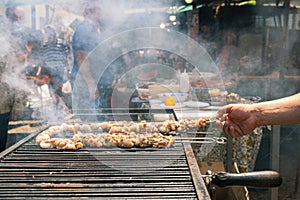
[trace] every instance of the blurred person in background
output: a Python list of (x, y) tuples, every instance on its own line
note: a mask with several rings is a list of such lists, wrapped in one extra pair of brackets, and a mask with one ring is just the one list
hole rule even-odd
[(223, 43), (220, 54), (219, 55), (217, 61), (219, 69), (221, 73), (225, 79), (230, 80), (234, 80), (238, 77), (236, 77), (239, 72), (240, 60), (241, 54), (240, 56), (240, 51), (237, 46), (237, 37), (236, 33), (234, 29), (228, 29), (224, 34), (223, 39)]
[(202, 24), (200, 27), (199, 39), (199, 43), (205, 48), (207, 52), (211, 57), (214, 61), (216, 59), (217, 55), (217, 46), (215, 40), (215, 35), (212, 29), (212, 26), (208, 24)]
[(91, 73), (87, 61), (85, 66), (82, 66), (83, 62), (87, 57), (90, 52), (103, 40), (100, 33), (100, 12), (99, 14), (100, 9), (97, 5), (97, 3), (93, 1), (88, 1), (85, 7), (83, 12), (84, 20), (78, 24), (73, 35), (72, 41), (72, 45), (73, 53), (74, 63), (71, 74), (71, 78), (72, 86), (76, 78), (76, 76), (80, 69), (81, 72), (88, 85), (91, 98), (95, 98), (96, 84), (97, 84), (94, 79)]
[[(84, 20), (77, 25), (72, 39), (72, 47), (74, 63), (70, 76), (72, 87), (74, 87), (74, 83), (76, 79), (77, 74), (80, 72), (86, 83), (88, 88), (89, 94), (88, 98), (98, 104), (97, 106), (102, 107), (108, 107), (108, 98), (106, 94), (106, 88), (103, 87), (97, 88), (98, 84), (94, 78), (92, 73), (89, 61), (86, 59), (89, 53), (98, 46), (99, 43), (103, 40), (102, 35), (100, 29), (100, 9), (96, 1), (91, 0), (86, 3), (83, 13)], [(99, 99), (99, 93), (106, 99)], [(84, 96), (80, 99), (85, 98)]]
[(1, 75), (0, 78), (0, 88), (1, 92), (0, 105), (0, 152), (4, 150), (6, 146), (7, 137), (8, 131), (8, 125), (10, 120), (17, 120), (21, 115), (25, 105), (24, 101), (25, 95), (23, 92), (11, 87), (6, 81), (2, 80), (3, 78), (2, 79), (3, 68), (5, 68), (7, 64), (3, 62), (3, 58), (0, 58), (1, 59), (0, 64), (0, 71)]
[(10, 22), (10, 26), (4, 27), (7, 31), (8, 28), (14, 38), (13, 40), (17, 42), (19, 47), (18, 48), (17, 57), (20, 64), (24, 65), (28, 56), (29, 56), (31, 52), (34, 45), (33, 43), (33, 39), (34, 38), (30, 37), (30, 33), (32, 32), (29, 27), (27, 27), (23, 24), (25, 13), (25, 12), (22, 7), (16, 6), (12, 7), (8, 7), (6, 10), (6, 17), (9, 22)]
[(296, 124), (300, 124), (300, 93), (274, 100), (263, 102), (251, 104), (231, 104), (223, 107), (218, 110), (217, 116), (220, 120), (219, 125), (223, 127), (223, 131), (233, 137), (241, 137), (250, 133), (257, 127), (261, 126), (270, 125), (279, 125)]
[[(14, 71), (14, 67), (19, 64), (17, 56), (17, 49), (19, 49), (19, 44), (16, 39), (6, 29), (12, 25), (3, 18), (0, 22), (0, 41), (1, 45), (0, 50), (0, 89), (1, 93), (0, 104), (0, 151), (3, 151), (6, 147), (6, 143), (7, 139), (9, 120), (17, 120), (22, 113), (25, 106), (25, 102), (26, 96), (24, 91), (20, 87), (24, 85), (18, 76), (17, 72)], [(21, 86), (18, 83), (22, 84)]]
[(50, 26), (46, 26), (44, 30), (45, 34), (45, 42), (42, 47), (40, 51), (40, 67), (44, 67), (46, 74), (41, 73), (42, 76), (47, 75), (49, 78), (48, 85), (55, 104), (57, 110), (64, 109), (68, 115), (71, 114), (70, 107), (69, 109), (70, 104), (67, 100), (67, 96), (63, 93), (62, 88), (63, 84), (68, 80), (68, 56), (70, 52), (70, 48), (63, 43), (62, 41), (58, 40), (57, 35), (55, 29)]

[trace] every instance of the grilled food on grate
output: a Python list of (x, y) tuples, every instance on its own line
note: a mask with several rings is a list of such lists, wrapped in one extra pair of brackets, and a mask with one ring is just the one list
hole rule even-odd
[[(38, 134), (36, 138), (36, 143), (40, 145), (41, 148), (51, 148), (75, 150), (83, 147), (84, 145), (92, 147), (111, 147), (113, 146), (130, 148), (133, 147), (149, 147), (158, 148), (169, 147), (174, 143), (175, 137), (170, 133), (175, 132), (179, 132), (191, 128), (205, 128), (206, 124), (206, 120), (202, 118), (198, 120), (183, 120), (177, 121), (171, 120), (167, 120), (163, 122), (149, 122), (143, 121), (139, 122), (115, 121), (97, 123), (81, 124), (63, 124), (59, 126), (53, 126)], [(66, 132), (74, 133), (73, 139), (67, 138), (61, 138), (59, 137), (51, 138), (52, 136), (65, 133)]]
[(83, 143), (79, 141), (74, 141), (70, 139), (66, 138), (49, 138), (51, 139), (43, 140), (41, 141), (40, 146), (42, 148), (52, 148), (56, 147), (57, 149), (61, 149), (76, 150), (83, 147)]
[(169, 147), (174, 143), (175, 139), (175, 137), (171, 135), (167, 136), (163, 135), (160, 133), (155, 133), (141, 134), (133, 132), (121, 132), (119, 133), (106, 133), (99, 135), (91, 133), (92, 134), (78, 134), (74, 136), (74, 140), (77, 141), (81, 141), (86, 145), (90, 147), (113, 147), (113, 146), (129, 148), (137, 147), (141, 147), (143, 148), (147, 147), (160, 148)]

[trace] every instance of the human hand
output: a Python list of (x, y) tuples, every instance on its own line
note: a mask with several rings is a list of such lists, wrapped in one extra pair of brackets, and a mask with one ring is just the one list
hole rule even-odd
[(248, 134), (254, 130), (257, 126), (257, 120), (255, 114), (251, 111), (254, 111), (251, 106), (251, 104), (230, 104), (219, 109), (217, 113), (217, 118), (221, 121), (217, 124), (222, 128), (225, 133), (230, 135), (235, 138), (237, 137), (241, 137)]

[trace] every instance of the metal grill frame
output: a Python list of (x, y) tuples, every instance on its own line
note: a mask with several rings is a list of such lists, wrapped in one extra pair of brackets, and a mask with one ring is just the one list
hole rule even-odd
[[(150, 176), (148, 181), (146, 176), (142, 179), (136, 178), (130, 179), (130, 174), (123, 178), (124, 183), (114, 183), (116, 187), (112, 186), (113, 188), (107, 189), (107, 193), (96, 193), (104, 185), (110, 184), (110, 177), (118, 176), (110, 173), (106, 174), (101, 174), (107, 179), (97, 178), (90, 176), (80, 178), (76, 177), (71, 177), (77, 170), (84, 175), (95, 172), (93, 167), (89, 168), (95, 162), (87, 160), (81, 160), (83, 168), (61, 168), (62, 171), (66, 170), (66, 173), (58, 177), (58, 182), (62, 177), (67, 179), (59, 184), (51, 184), (55, 178), (37, 180), (39, 176), (43, 176), (39, 173), (44, 173), (54, 171), (51, 167), (52, 162), (58, 162), (56, 156), (62, 152), (68, 154), (65, 161), (69, 162), (67, 158), (86, 151), (83, 149), (75, 152), (69, 151), (63, 151), (55, 149), (45, 150), (41, 149), (34, 141), (35, 136), (50, 126), (47, 127), (26, 137), (1, 153), (0, 154), (0, 171), (1, 177), (0, 184), (0, 198), (5, 197), (5, 199), (18, 199), (22, 198), (39, 199), (58, 199), (62, 198), (77, 199), (85, 198), (108, 199), (198, 199), (209, 200), (210, 198), (202, 177), (196, 160), (193, 153), (193, 150), (190, 144), (182, 144), (182, 148), (181, 152), (186, 157), (180, 160), (187, 169), (184, 173), (184, 175), (180, 175), (182, 172), (177, 173), (181, 176), (172, 175), (173, 171), (167, 172), (160, 177), (160, 172), (156, 173), (157, 179)], [(32, 156), (32, 159), (22, 161), (26, 153), (22, 152), (22, 148), (26, 148), (28, 145), (39, 151), (54, 152), (52, 156), (50, 155), (49, 160), (38, 162), (39, 157)], [(183, 184), (178, 184), (178, 188), (172, 188), (172, 184), (177, 181), (176, 179), (189, 180), (188, 187)], [(9, 158), (16, 158), (15, 163), (7, 165), (6, 160), (9, 164)], [(126, 192), (119, 188), (122, 185), (131, 191)], [(112, 194), (108, 193), (119, 189), (121, 193)], [(157, 160), (163, 162), (169, 155)], [(40, 166), (32, 165), (32, 162), (40, 163)], [(179, 192), (186, 189), (188, 195)], [(163, 179), (165, 176), (171, 180), (169, 182)], [(181, 169), (176, 167), (175, 167), (175, 172)], [(15, 174), (16, 176), (9, 177), (10, 174)], [(74, 164), (71, 160), (69, 167)], [(80, 170), (87, 170), (87, 172), (80, 172)], [(162, 182), (166, 185), (159, 186)], [(50, 190), (56, 191), (51, 194)], [(44, 156), (42, 152), (41, 159)], [(83, 182), (89, 182), (85, 185)], [(67, 173), (68, 169), (71, 173)], [(195, 194), (191, 194), (192, 190)], [(3, 186), (8, 184), (8, 187)], [(141, 186), (136, 186), (141, 183)], [(14, 166), (11, 170), (11, 166)]]

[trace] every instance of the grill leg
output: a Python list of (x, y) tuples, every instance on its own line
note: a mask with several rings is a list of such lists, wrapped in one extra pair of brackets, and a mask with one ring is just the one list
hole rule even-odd
[[(294, 194), (297, 195), (298, 195), (298, 193), (300, 190), (299, 182), (300, 180), (300, 155), (299, 153), (297, 159), (296, 174), (296, 178), (295, 183)], [(300, 135), (298, 135), (298, 143), (300, 140)], [(298, 151), (297, 151), (298, 153), (300, 149), (298, 145), (297, 144)]]

